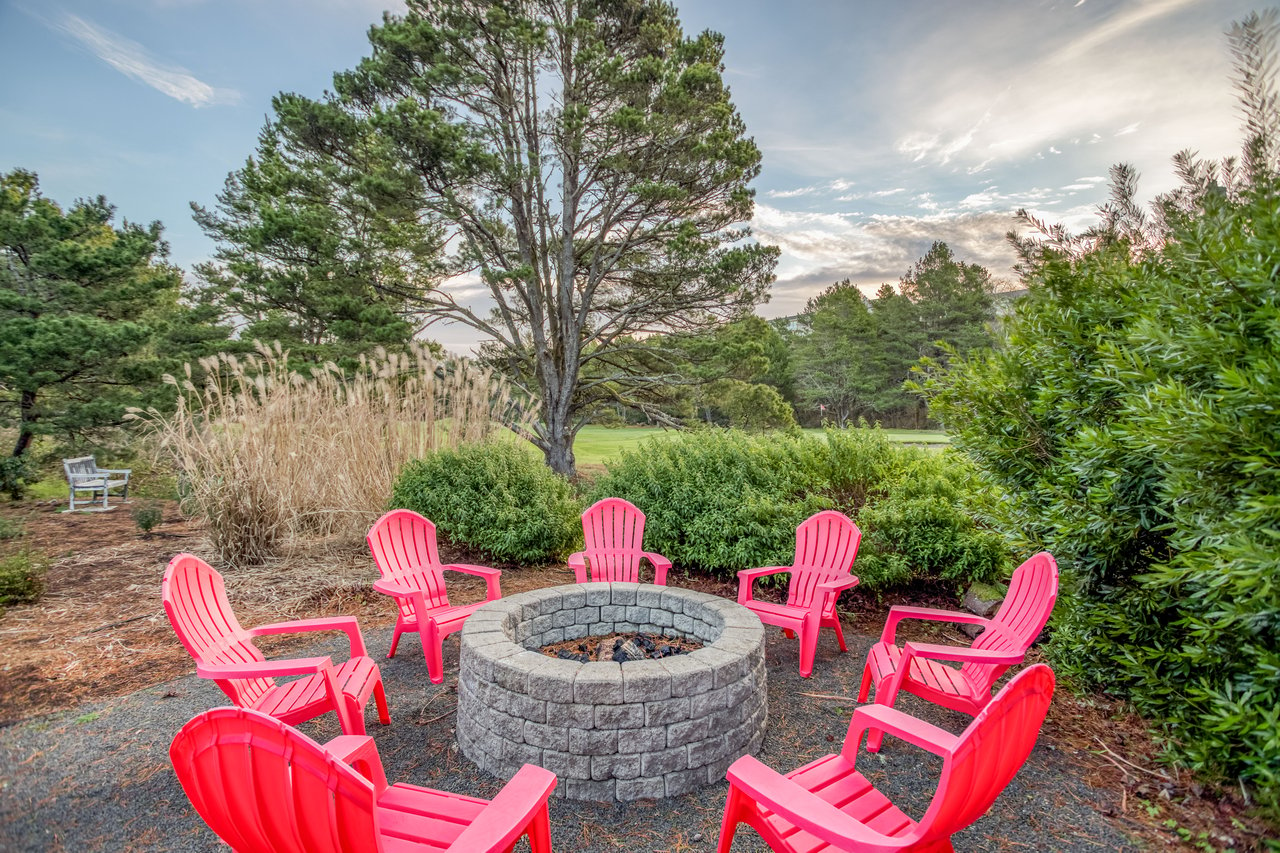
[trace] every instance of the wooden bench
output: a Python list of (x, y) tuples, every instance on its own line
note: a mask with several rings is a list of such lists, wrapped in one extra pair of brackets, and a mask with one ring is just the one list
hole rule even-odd
[[(113, 488), (122, 487), (121, 501), (126, 500), (131, 469), (104, 469), (98, 467), (93, 456), (62, 460), (69, 485), (69, 511), (76, 510), (76, 492), (90, 492), (91, 496), (101, 492), (102, 496), (102, 509), (108, 509), (108, 493)], [(92, 496), (89, 501), (95, 501)]]

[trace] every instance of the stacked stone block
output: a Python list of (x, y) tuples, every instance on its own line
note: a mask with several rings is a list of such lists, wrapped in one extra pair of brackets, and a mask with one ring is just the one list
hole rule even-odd
[[(734, 602), (690, 590), (642, 584), (588, 583), (531, 591), (487, 604), (470, 616), (462, 631), (457, 736), (462, 753), (487, 772), (508, 779), (526, 762), (540, 765), (558, 774), (557, 797), (604, 801), (674, 796), (720, 780), (733, 760), (760, 747), (766, 721), (767, 699), (763, 626), (754, 614)], [(658, 660), (584, 663), (549, 657), (535, 650), (562, 640), (628, 632), (698, 639), (704, 648)]]

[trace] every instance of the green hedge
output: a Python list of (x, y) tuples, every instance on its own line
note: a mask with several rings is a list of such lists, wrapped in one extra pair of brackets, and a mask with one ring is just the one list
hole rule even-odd
[(41, 557), (25, 551), (0, 558), (0, 614), (6, 605), (30, 603), (38, 599), (44, 587), (44, 574), (47, 568), (47, 562)]
[[(1061, 238), (1025, 246), (1024, 279), (1030, 293), (1003, 322), (1004, 346), (956, 360), (926, 380), (932, 410), (941, 417), (958, 448), (973, 459), (981, 472), (972, 509), (1011, 541), (1052, 550), (1063, 568), (1064, 592), (1055, 614), (1050, 654), (1060, 676), (1126, 698), (1160, 728), (1170, 758), (1256, 787), (1257, 799), (1280, 817), (1280, 456), (1280, 176), (1264, 158), (1227, 193), (1205, 163), (1183, 163), (1185, 185), (1156, 204), (1159, 237), (1122, 229), (1123, 221), (1078, 243)], [(1274, 150), (1275, 139), (1254, 139), (1247, 151)], [(1120, 199), (1133, 189), (1117, 170), (1115, 192)], [(1259, 127), (1278, 127), (1274, 113)]]
[(647, 514), (646, 547), (666, 555), (678, 566), (701, 569), (731, 580), (740, 568), (789, 564), (794, 553), (795, 529), (806, 517), (822, 509), (840, 509), (856, 521), (864, 535), (854, 570), (866, 588), (881, 588), (924, 578), (962, 582), (993, 579), (1007, 563), (998, 539), (980, 528), (959, 509), (960, 494), (970, 475), (966, 464), (945, 454), (896, 445), (877, 430), (828, 431), (825, 438), (790, 434), (750, 435), (734, 431), (706, 431), (645, 443), (608, 466), (608, 473), (595, 483), (588, 501), (614, 495), (633, 502)]
[(498, 558), (524, 562), (541, 562), (564, 556), (581, 536), (580, 506), (567, 482), (554, 474), (546, 466), (511, 443), (496, 442), (441, 451), (407, 465), (394, 483), (391, 508), (409, 508), (431, 519), (449, 539), (483, 549)]

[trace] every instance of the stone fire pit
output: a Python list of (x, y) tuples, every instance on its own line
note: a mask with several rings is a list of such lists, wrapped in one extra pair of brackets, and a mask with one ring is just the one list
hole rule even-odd
[[(527, 761), (557, 773), (556, 796), (599, 801), (670, 797), (719, 781), (735, 758), (759, 748), (766, 722), (767, 699), (763, 627), (756, 616), (734, 602), (690, 590), (644, 584), (587, 583), (536, 590), (486, 604), (469, 617), (462, 631), (456, 734), (462, 753), (487, 772), (508, 779)], [(705, 643), (702, 649), (657, 660), (585, 663), (548, 657), (536, 649), (567, 639), (635, 631), (665, 636), (685, 636)]]

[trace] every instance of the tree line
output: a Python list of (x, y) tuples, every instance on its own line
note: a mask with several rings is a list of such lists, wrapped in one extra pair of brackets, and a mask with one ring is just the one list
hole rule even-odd
[[(752, 239), (749, 227), (761, 157), (724, 85), (723, 37), (711, 31), (686, 36), (672, 5), (654, 0), (481, 4), (414, 1), (369, 31), (371, 53), (355, 69), (335, 74), (332, 90), (319, 99), (281, 92), (251, 157), (227, 179), (213, 206), (192, 203), (194, 218), (217, 247), (190, 284), (168, 260), (160, 224), (114, 223), (115, 210), (101, 197), (62, 207), (41, 196), (35, 174), (19, 169), (4, 175), (0, 216), (0, 419), (18, 435), (6, 466), (8, 485), (21, 481), (32, 439), (42, 434), (82, 443), (119, 424), (127, 406), (164, 403), (160, 376), (215, 349), (248, 349), (254, 340), (279, 341), (296, 363), (348, 363), (376, 347), (403, 348), (439, 318), (470, 325), (487, 341), (478, 357), (522, 388), (537, 415), (528, 434), (556, 473), (573, 474), (572, 438), (585, 423), (616, 418), (675, 424), (701, 421), (776, 426), (805, 421), (922, 417), (899, 389), (908, 363), (926, 354), (938, 336), (963, 349), (969, 334), (949, 337), (948, 312), (967, 299), (980, 309), (990, 277), (936, 245), (894, 294), (884, 289), (867, 308), (837, 285), (806, 308), (797, 331), (778, 332), (753, 314), (766, 297), (779, 250)], [(493, 309), (481, 313), (457, 296), (458, 286), (480, 287)]]
[[(337, 222), (341, 206), (298, 201), (296, 183), (266, 191), (259, 163), (253, 162), (229, 178), (217, 215), (197, 206), (196, 218), (221, 240), (217, 260), (197, 266), (195, 283), (169, 262), (160, 224), (115, 223), (115, 209), (102, 197), (74, 202), (67, 210), (41, 195), (36, 174), (17, 169), (0, 180), (0, 421), (15, 432), (2, 486), (15, 493), (30, 474), (30, 447), (37, 436), (51, 436), (61, 448), (95, 444), (122, 425), (127, 408), (169, 405), (162, 377), (217, 351), (250, 351), (254, 340), (279, 341), (295, 364), (352, 363), (377, 348), (403, 349), (432, 315), (407, 294), (416, 272), (440, 262), (428, 234), (379, 235), (372, 251), (363, 236)], [(599, 381), (583, 421), (611, 424), (716, 425), (767, 430), (825, 423), (845, 426), (859, 419), (891, 425), (924, 426), (926, 413), (919, 397), (903, 389), (912, 368), (922, 358), (962, 354), (989, 341), (993, 282), (985, 269), (956, 260), (945, 243), (936, 243), (898, 283), (869, 298), (847, 280), (832, 285), (795, 317), (768, 322), (753, 313), (703, 330), (679, 330), (622, 340), (608, 358), (638, 379), (630, 385)], [(369, 259), (396, 241), (413, 259), (406, 267), (380, 269)], [(597, 383), (605, 370), (593, 367), (580, 375), (584, 383)], [(491, 345), (481, 358), (503, 368)]]

